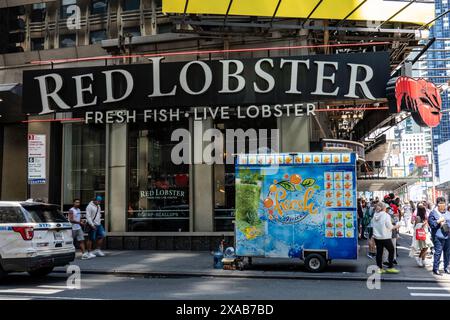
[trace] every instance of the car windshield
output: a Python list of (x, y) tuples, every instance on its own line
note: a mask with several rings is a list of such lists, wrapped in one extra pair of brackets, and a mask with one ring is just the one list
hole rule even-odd
[(67, 222), (67, 220), (56, 207), (44, 206), (27, 206), (23, 208), (28, 212), (31, 221), (38, 223), (52, 223), (50, 222), (60, 223)]

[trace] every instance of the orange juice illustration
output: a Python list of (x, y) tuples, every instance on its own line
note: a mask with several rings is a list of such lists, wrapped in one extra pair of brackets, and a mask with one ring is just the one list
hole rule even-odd
[(326, 198), (331, 198), (332, 196), (332, 192), (331, 191), (327, 191), (326, 194)]
[(350, 156), (348, 155), (343, 155), (343, 162), (350, 162)]
[(344, 186), (345, 188), (346, 189), (350, 189), (352, 185), (350, 182), (346, 182)]
[(314, 161), (313, 159), (314, 163), (319, 163), (320, 161), (320, 156), (314, 156)]
[(288, 156), (290, 157), (286, 157), (285, 161), (287, 165), (288, 164), (292, 163), (292, 157)]
[(326, 233), (326, 236), (329, 237), (334, 237), (334, 234), (332, 230), (328, 230)]
[(278, 157), (278, 163), (281, 164), (283, 163), (283, 157)]
[(326, 207), (332, 207), (333, 206), (333, 202), (331, 201), (326, 201)]
[(352, 203), (352, 201), (348, 199), (346, 200), (345, 201), (345, 205), (348, 207), (350, 207)]
[(302, 163), (302, 158), (300, 156), (296, 156), (295, 159), (295, 163)]
[(342, 207), (342, 201), (341, 200), (337, 200), (336, 205), (338, 207)]
[(339, 191), (336, 192), (336, 197), (338, 197), (338, 198), (342, 196), (342, 193)]
[(333, 159), (334, 164), (335, 163), (339, 163), (340, 161), (340, 160), (339, 156), (334, 156)]
[(307, 163), (311, 163), (311, 157), (309, 156), (305, 156), (304, 162)]
[(326, 163), (330, 163), (330, 156), (326, 155), (323, 157), (323, 162)]
[(348, 198), (350, 198), (352, 196), (351, 192), (347, 191), (345, 193), (345, 197)]
[(335, 182), (335, 189), (341, 189), (342, 188), (342, 184), (339, 182)]

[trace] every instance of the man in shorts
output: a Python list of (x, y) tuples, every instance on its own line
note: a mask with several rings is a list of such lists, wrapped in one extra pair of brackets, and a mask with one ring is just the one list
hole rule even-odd
[(102, 244), (106, 234), (105, 230), (101, 223), (101, 209), (100, 204), (103, 199), (101, 196), (96, 196), (89, 204), (86, 209), (86, 219), (88, 224), (89, 234), (87, 245), (89, 251), (91, 250), (94, 242), (96, 249), (91, 253), (98, 257), (102, 257), (106, 255), (101, 251)]
[(81, 204), (80, 199), (74, 199), (73, 203), (73, 207), (69, 211), (69, 220), (72, 224), (72, 228), (73, 240), (78, 242), (82, 253), (82, 259), (84, 260), (93, 258), (96, 256), (86, 251), (85, 250), (85, 244), (83, 228), (81, 227), (85, 224), (81, 221), (81, 217), (80, 204)]

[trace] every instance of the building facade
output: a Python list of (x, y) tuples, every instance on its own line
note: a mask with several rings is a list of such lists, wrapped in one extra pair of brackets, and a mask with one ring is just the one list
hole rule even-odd
[[(438, 84), (446, 84), (450, 79), (450, 64), (448, 60), (450, 47), (450, 27), (448, 14), (441, 19), (438, 19), (434, 25), (430, 30), (430, 37), (435, 37), (436, 40), (423, 59), (425, 71), (424, 76)], [(450, 140), (450, 93), (448, 90), (442, 94), (442, 119), (439, 126), (432, 129), (433, 147), (433, 157), (435, 164), (435, 172), (437, 177), (440, 177), (439, 167), (438, 150), (438, 146), (446, 141)], [(441, 15), (449, 9), (449, 5), (448, 0), (436, 0), (435, 3), (436, 16)]]
[[(235, 168), (233, 162), (209, 164), (202, 155), (211, 142), (202, 138), (215, 128), (213, 140), (222, 146), (222, 153), (214, 155), (225, 160), (237, 151), (237, 147), (230, 151), (225, 143), (229, 130), (254, 130), (242, 140), (242, 153), (250, 152), (251, 143), (259, 149), (283, 152), (320, 152), (322, 139), (350, 139), (363, 142), (365, 134), (390, 115), (386, 108), (376, 109), (386, 103), (386, 97), (374, 99), (360, 98), (349, 101), (317, 99), (315, 106), (324, 110), (314, 117), (286, 115), (286, 110), (279, 116), (253, 116), (239, 117), (235, 109), (229, 117), (215, 117), (199, 105), (186, 108), (182, 116), (162, 121), (143, 121), (144, 113), (137, 111), (137, 121), (129, 123), (86, 121), (87, 114), (80, 109), (41, 115), (33, 113), (12, 115), (10, 111), (1, 118), (0, 142), (2, 142), (1, 199), (20, 200), (30, 197), (60, 204), (64, 212), (69, 209), (74, 198), (80, 198), (84, 207), (95, 196), (102, 195), (105, 200), (102, 204), (104, 222), (108, 232), (107, 244), (110, 248), (213, 250), (224, 235), (230, 245), (234, 234)], [(261, 18), (261, 25), (255, 24), (255, 17), (220, 17), (205, 15), (172, 15), (162, 12), (160, 0), (47, 1), (25, 1), (25, 39), (20, 44), (24, 51), (2, 55), (1, 83), (23, 85), (24, 71), (44, 70), (64, 73), (76, 68), (109, 70), (123, 66), (143, 70), (151, 57), (164, 56), (164, 63), (213, 63), (218, 60), (273, 59), (326, 54), (344, 59), (358, 53), (365, 54), (389, 51), (391, 55), (385, 72), (397, 67), (421, 39), (412, 26), (419, 27), (417, 22), (386, 21), (380, 35), (382, 39), (378, 45), (360, 46), (361, 42), (373, 40), (370, 36), (376, 28), (365, 21), (357, 21), (336, 20), (330, 27), (328, 19), (304, 19), (300, 25), (294, 18), (287, 27), (283, 19), (270, 22), (270, 17)], [(34, 135), (45, 136), (45, 155), (42, 166), (46, 183), (30, 184), (28, 180), (29, 157), (27, 140)], [(177, 130), (189, 133), (188, 152), (193, 161), (188, 164), (173, 163), (172, 152), (179, 142), (172, 137)], [(5, 110), (16, 110), (26, 100), (40, 99), (26, 90), (18, 103), (5, 98)], [(168, 81), (179, 75), (164, 73), (160, 76)], [(140, 77), (134, 84), (138, 87), (146, 87)], [(200, 90), (196, 83), (184, 91)], [(123, 105), (121, 110), (133, 110), (134, 105)], [(159, 89), (167, 93), (171, 88), (166, 85)], [(65, 101), (69, 95), (63, 88), (62, 96)], [(105, 89), (95, 87), (92, 94)], [(324, 47), (324, 43), (342, 47)], [(264, 82), (254, 84), (262, 89)], [(332, 28), (351, 28), (346, 31)], [(384, 89), (386, 83), (378, 83)], [(199, 73), (197, 78), (205, 81)], [(119, 88), (112, 96), (121, 92)]]

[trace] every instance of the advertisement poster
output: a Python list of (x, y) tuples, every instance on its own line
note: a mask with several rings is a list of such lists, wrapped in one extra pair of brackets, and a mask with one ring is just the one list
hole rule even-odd
[(282, 257), (287, 258), (301, 258), (304, 250), (327, 251), (328, 259), (357, 259), (357, 244), (356, 153), (299, 153), (293, 154), (238, 155), (236, 162), (236, 252), (238, 256)]
[(46, 136), (44, 135), (29, 134), (28, 137), (28, 184), (46, 184)]

